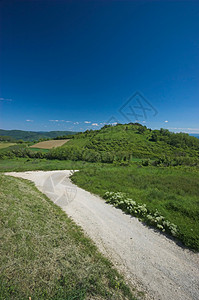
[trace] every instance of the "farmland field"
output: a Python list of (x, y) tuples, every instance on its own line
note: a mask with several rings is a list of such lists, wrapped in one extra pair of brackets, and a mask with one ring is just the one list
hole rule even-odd
[(37, 143), (29, 147), (31, 148), (46, 149), (50, 149), (62, 146), (63, 145), (70, 140), (66, 140), (67, 139), (63, 140), (50, 140)]
[(14, 143), (4, 142), (0, 142), (0, 149), (6, 148), (12, 146), (16, 144)]

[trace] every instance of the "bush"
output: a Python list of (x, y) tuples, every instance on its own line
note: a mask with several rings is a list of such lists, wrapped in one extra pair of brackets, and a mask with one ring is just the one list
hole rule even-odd
[(145, 166), (150, 166), (151, 164), (151, 160), (149, 159), (144, 159), (146, 160), (142, 160), (142, 165)]
[(155, 166), (162, 166), (166, 167), (171, 166), (178, 166), (182, 165), (193, 166), (199, 166), (199, 159), (196, 157), (188, 157), (181, 156), (172, 158), (167, 156), (163, 156), (154, 161), (153, 164)]
[(87, 149), (83, 151), (82, 158), (84, 161), (93, 162), (99, 162), (101, 161), (101, 157), (99, 153), (93, 150), (91, 150)]

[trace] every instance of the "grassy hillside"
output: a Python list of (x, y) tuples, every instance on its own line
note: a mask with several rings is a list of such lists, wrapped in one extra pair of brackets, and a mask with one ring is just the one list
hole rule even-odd
[(67, 131), (59, 131), (41, 132), (28, 131), (16, 130), (6, 130), (0, 129), (0, 136), (5, 136), (13, 138), (15, 140), (34, 141), (34, 140), (36, 141), (40, 139), (53, 138), (51, 139), (56, 138), (59, 136), (66, 136), (75, 134), (77, 132)]
[(126, 151), (132, 153), (133, 156), (139, 156), (141, 157), (146, 156), (151, 158), (157, 156), (163, 152), (169, 155), (171, 154), (175, 155), (179, 154), (179, 151), (182, 151), (186, 154), (195, 155), (199, 155), (199, 141), (195, 137), (191, 137), (187, 134), (181, 133), (176, 134), (164, 129), (158, 130), (153, 130), (149, 129), (145, 126), (139, 125), (141, 124), (129, 124), (113, 126), (105, 126), (100, 130), (92, 131), (88, 131), (84, 133), (79, 133), (65, 146), (74, 145), (81, 146), (99, 151)]
[(25, 180), (13, 178), (1, 175), (0, 180), (1, 193), (0, 200), (0, 233), (1, 237), (0, 242), (1, 249), (0, 258), (1, 271), (0, 276), (0, 299), (8, 300), (17, 299), (23, 300), (31, 298), (32, 300), (41, 299), (61, 300), (62, 299), (74, 300), (93, 299), (135, 299), (119, 274), (112, 267), (110, 262), (101, 255), (91, 241), (85, 237), (80, 228), (73, 223), (60, 208), (53, 204), (50, 200), (37, 190), (33, 184)]
[(148, 158), (155, 160), (166, 157), (175, 161), (170, 162), (166, 159), (166, 164), (181, 164), (182, 161), (186, 164), (197, 164), (199, 157), (199, 139), (190, 136), (184, 133), (172, 133), (165, 129), (155, 130), (148, 129), (148, 128), (137, 123), (129, 124), (113, 126), (107, 125), (102, 128), (103, 129), (92, 131), (92, 130), (82, 133), (78, 133), (66, 144), (61, 147), (51, 151), (49, 157), (54, 158), (79, 160), (83, 160), (95, 162), (131, 161), (134, 158)]

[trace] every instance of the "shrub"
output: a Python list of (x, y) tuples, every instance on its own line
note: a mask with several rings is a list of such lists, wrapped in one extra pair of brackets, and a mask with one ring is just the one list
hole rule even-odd
[(150, 166), (151, 164), (151, 160), (149, 159), (144, 159), (146, 160), (142, 160), (142, 165), (145, 166)]

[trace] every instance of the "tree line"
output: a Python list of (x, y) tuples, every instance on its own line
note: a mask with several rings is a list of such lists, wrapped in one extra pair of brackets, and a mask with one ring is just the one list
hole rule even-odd
[[(19, 145), (12, 146), (6, 149), (2, 149), (0, 152), (0, 159), (12, 158), (19, 157), (24, 158), (53, 160), (54, 159), (62, 160), (83, 161), (91, 162), (112, 163), (119, 163), (122, 165), (129, 165), (135, 157), (132, 152), (126, 151), (97, 151), (92, 149), (82, 148), (75, 146), (61, 147), (52, 149), (47, 152), (37, 151), (30, 151), (32, 150), (23, 144)], [(148, 158), (141, 161), (142, 166), (147, 166), (151, 165), (156, 166), (164, 166), (166, 167), (171, 166), (184, 165), (195, 166), (199, 166), (199, 161), (198, 157), (194, 157), (178, 155), (171, 157), (164, 155), (159, 155), (156, 159), (152, 159)]]

